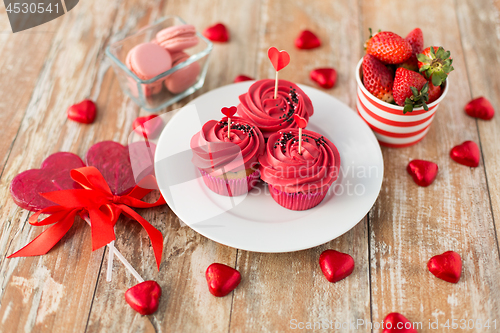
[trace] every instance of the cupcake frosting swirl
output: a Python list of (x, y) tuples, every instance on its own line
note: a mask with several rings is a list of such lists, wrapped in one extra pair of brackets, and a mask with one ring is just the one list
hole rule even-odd
[(269, 79), (260, 80), (251, 85), (248, 92), (239, 96), (238, 114), (239, 116), (256, 124), (262, 132), (266, 139), (279, 130), (285, 130), (289, 128), (298, 128), (292, 115), (297, 114), (308, 120), (314, 111), (312, 103), (310, 99), (298, 86), (291, 82), (284, 80), (278, 80), (278, 88), (277, 99), (274, 99), (275, 80)]
[(228, 126), (227, 117), (224, 117), (221, 121), (211, 120), (204, 124), (201, 130), (194, 135), (191, 140), (190, 145), (193, 152), (193, 157), (192, 161), (194, 165), (213, 175), (218, 175), (229, 171), (236, 172), (246, 169), (255, 168), (259, 157), (264, 153), (265, 147), (264, 139), (260, 130), (253, 124), (236, 116), (231, 118), (231, 124), (230, 137), (228, 137)]
[(280, 131), (270, 136), (266, 146), (266, 153), (259, 158), (260, 165), (261, 179), (281, 191), (289, 193), (294, 193), (301, 192), (305, 193), (312, 192), (323, 192), (327, 190), (338, 177), (338, 170), (340, 166), (340, 156), (338, 151), (334, 144), (320, 134), (307, 130), (302, 130), (302, 154), (299, 154), (298, 147), (298, 129), (290, 129), (286, 131)]

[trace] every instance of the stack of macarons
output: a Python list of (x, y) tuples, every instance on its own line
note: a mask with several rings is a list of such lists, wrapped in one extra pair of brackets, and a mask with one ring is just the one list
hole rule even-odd
[[(196, 35), (195, 27), (191, 25), (179, 25), (166, 28), (158, 32), (155, 39), (148, 43), (142, 43), (134, 47), (128, 52), (125, 63), (128, 68), (142, 80), (150, 80), (187, 60), (190, 56), (183, 51), (196, 45), (199, 41)], [(160, 93), (164, 84), (168, 91), (174, 94), (182, 92), (192, 86), (196, 81), (201, 69), (199, 62), (194, 62), (187, 66), (183, 67), (171, 74), (150, 84), (143, 84), (142, 88), (144, 95), (148, 97)], [(137, 97), (137, 83), (131, 78), (129, 78), (131, 92)]]

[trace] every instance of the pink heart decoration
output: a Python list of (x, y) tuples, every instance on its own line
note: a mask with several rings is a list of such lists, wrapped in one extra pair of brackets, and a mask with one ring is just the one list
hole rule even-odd
[(149, 281), (145, 281), (134, 286), (128, 289), (125, 293), (125, 299), (128, 304), (136, 311), (142, 315), (148, 315), (152, 314), (157, 311), (159, 304), (159, 300), (161, 296), (162, 292), (161, 288), (157, 282), (151, 280)]
[(94, 102), (90, 100), (84, 100), (77, 104), (70, 106), (67, 110), (67, 117), (72, 120), (77, 122), (89, 124), (93, 122), (95, 118), (96, 114), (96, 107)]
[(221, 297), (225, 296), (228, 294), (238, 286), (241, 280), (241, 276), (239, 272), (235, 269), (226, 265), (218, 263), (213, 263), (207, 268), (205, 276), (208, 284), (209, 290), (214, 296)]
[(307, 126), (308, 122), (305, 118), (300, 116), (301, 115), (295, 114), (294, 115), (294, 120), (299, 128), (305, 128)]
[(288, 65), (290, 61), (290, 57), (288, 53), (286, 51), (282, 50), (283, 51), (278, 51), (278, 49), (274, 47), (270, 47), (268, 51), (268, 56), (272, 64), (276, 71), (279, 71)]
[(212, 41), (219, 42), (227, 42), (229, 39), (229, 33), (226, 27), (222, 23), (218, 23), (214, 25), (207, 28), (203, 31), (203, 35), (207, 38)]
[(327, 250), (320, 254), (319, 262), (320, 266), (323, 273), (329, 282), (337, 282), (347, 277), (353, 272), (354, 268), (354, 261), (352, 257), (348, 254), (347, 254), (333, 250)]
[(234, 83), (242, 82), (245, 81), (254, 80), (254, 78), (244, 75), (239, 75), (234, 79)]
[(489, 100), (484, 97), (479, 97), (472, 100), (465, 106), (465, 111), (469, 116), (486, 120), (491, 120), (495, 114), (495, 110)]
[(157, 137), (163, 127), (163, 122), (161, 118), (156, 115), (148, 115), (150, 116), (137, 117), (134, 121), (132, 126), (135, 132), (144, 137), (144, 138), (153, 139)]
[(461, 275), (462, 267), (462, 262), (461, 258), (459, 254), (453, 251), (447, 251), (440, 255), (436, 255), (430, 259), (427, 265), (429, 271), (438, 278), (451, 283), (458, 283), (460, 279)]
[(221, 111), (225, 116), (229, 118), (233, 117), (236, 113), (237, 112), (237, 108), (236, 106), (232, 106), (230, 107), (223, 107), (221, 110)]
[(471, 167), (477, 167), (479, 164), (480, 156), (480, 152), (479, 148), (475, 142), (471, 141), (466, 141), (452, 148), (450, 152), (450, 157), (457, 163)]
[(412, 176), (415, 183), (420, 186), (426, 187), (432, 184), (436, 177), (438, 172), (438, 165), (432, 162), (423, 160), (412, 160), (407, 167), (407, 172)]
[(395, 312), (394, 313), (390, 313), (385, 317), (383, 325), (384, 329), (382, 333), (419, 333), (414, 327), (413, 323), (409, 321), (406, 317), (399, 313)]
[(310, 72), (310, 79), (319, 84), (322, 88), (327, 89), (333, 88), (336, 82), (337, 76), (336, 70), (333, 68), (317, 68), (319, 69), (315, 69)]
[(153, 143), (137, 142), (133, 143), (126, 147), (114, 141), (104, 141), (94, 144), (88, 151), (86, 157), (87, 166), (94, 166), (99, 170), (110, 187), (111, 190), (114, 195), (123, 195), (129, 192), (141, 180), (148, 175), (154, 175), (154, 152), (156, 147)]
[(33, 169), (27, 170), (15, 176), (10, 185), (10, 192), (14, 201), (19, 207), (32, 211), (37, 211), (55, 204), (39, 195), (39, 193), (43, 193), (60, 190), (73, 189), (82, 188), (70, 178), (70, 170), (85, 166), (84, 162), (77, 155), (67, 152), (59, 152), (49, 156), (43, 161), (40, 169)]
[(312, 49), (321, 46), (321, 40), (312, 32), (308, 30), (303, 30), (296, 39), (295, 42), (295, 46), (300, 49)]

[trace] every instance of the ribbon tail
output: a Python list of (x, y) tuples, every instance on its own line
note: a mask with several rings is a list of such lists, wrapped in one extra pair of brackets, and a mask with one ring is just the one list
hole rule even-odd
[(163, 236), (161, 232), (154, 227), (147, 221), (141, 216), (128, 206), (123, 205), (119, 205), (120, 208), (132, 218), (139, 222), (146, 231), (151, 241), (157, 265), (158, 270), (160, 269), (160, 265), (162, 256), (163, 246)]
[(92, 252), (102, 247), (115, 240), (114, 223), (111, 221), (112, 217), (108, 216), (97, 208), (88, 209), (91, 223), (92, 245)]
[(77, 210), (73, 210), (61, 220), (43, 232), (37, 237), (25, 246), (16, 252), (6, 258), (21, 257), (44, 255), (51, 249), (55, 246), (69, 230), (73, 224), (75, 216), (76, 216)]

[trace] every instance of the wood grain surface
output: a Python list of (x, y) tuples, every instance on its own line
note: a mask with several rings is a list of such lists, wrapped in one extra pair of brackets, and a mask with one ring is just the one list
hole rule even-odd
[[(456, 332), (500, 332), (500, 257), (498, 240), (500, 212), (500, 119), (497, 114), (490, 122), (467, 117), (462, 108), (472, 98), (485, 95), (495, 106), (500, 105), (500, 0), (447, 0), (414, 4), (408, 1), (385, 0), (317, 1), (295, 0), (153, 0), (84, 0), (64, 16), (38, 27), (12, 35), (4, 7), (0, 4), (0, 120), (2, 124), (0, 150), (0, 332), (280, 332), (295, 331), (382, 332), (366, 323), (380, 323), (389, 312), (402, 312), (410, 321), (423, 323), (418, 332), (448, 332), (445, 320), (475, 320), (474, 328), (452, 330)], [(450, 77), (450, 91), (442, 103), (426, 138), (415, 146), (402, 149), (383, 148), (385, 175), (380, 197), (368, 215), (348, 233), (328, 243), (309, 250), (279, 254), (254, 253), (226, 247), (201, 236), (182, 223), (166, 206), (138, 212), (162, 232), (165, 238), (160, 272), (156, 268), (148, 236), (136, 222), (123, 218), (118, 221), (116, 246), (145, 279), (154, 279), (161, 285), (163, 293), (157, 313), (142, 317), (127, 305), (122, 294), (138, 281), (115, 259), (112, 282), (106, 282), (107, 248), (91, 252), (89, 227), (81, 219), (51, 252), (41, 257), (5, 259), (43, 231), (27, 222), (30, 213), (17, 207), (7, 191), (13, 177), (22, 171), (39, 166), (45, 157), (57, 151), (70, 151), (82, 157), (93, 143), (110, 139), (125, 144), (135, 117), (148, 114), (122, 93), (104, 51), (108, 44), (141, 27), (173, 13), (200, 29), (221, 21), (230, 29), (230, 43), (215, 43), (205, 84), (201, 90), (166, 110), (175, 110), (206, 91), (231, 83), (239, 73), (262, 79), (275, 75), (266, 56), (268, 46), (289, 50), (293, 62), (279, 74), (281, 78), (313, 86), (308, 73), (316, 67), (335, 67), (338, 73), (337, 86), (326, 91), (354, 109), (356, 101), (355, 67), (363, 53), (363, 44), (369, 28), (393, 31), (403, 36), (416, 27), (423, 29), (426, 45), (442, 45), (452, 51), (455, 70)], [(225, 298), (214, 298), (208, 291), (203, 272), (215, 261), (237, 268), (242, 274), (241, 285)], [(357, 264), (351, 277), (334, 284), (327, 282), (318, 266), (319, 254), (327, 248), (351, 254)], [(450, 249), (463, 256), (462, 278), (457, 285), (437, 279), (425, 269), (428, 258)], [(407, 162), (416, 158), (434, 161), (439, 165), (439, 176), (429, 188), (418, 187), (406, 172)], [(468, 139), (479, 143), (482, 154), (479, 168), (467, 168), (449, 159), (450, 148)], [(82, 125), (67, 120), (65, 110), (70, 105), (85, 98), (95, 99), (99, 111), (94, 125)], [(303, 28), (316, 32), (324, 44), (319, 49), (305, 51), (294, 48), (294, 39)], [(293, 329), (293, 323), (356, 322), (363, 320), (365, 325), (331, 329)], [(476, 323), (490, 320), (490, 328), (478, 328)], [(429, 322), (439, 322), (438, 329), (429, 328)]]

